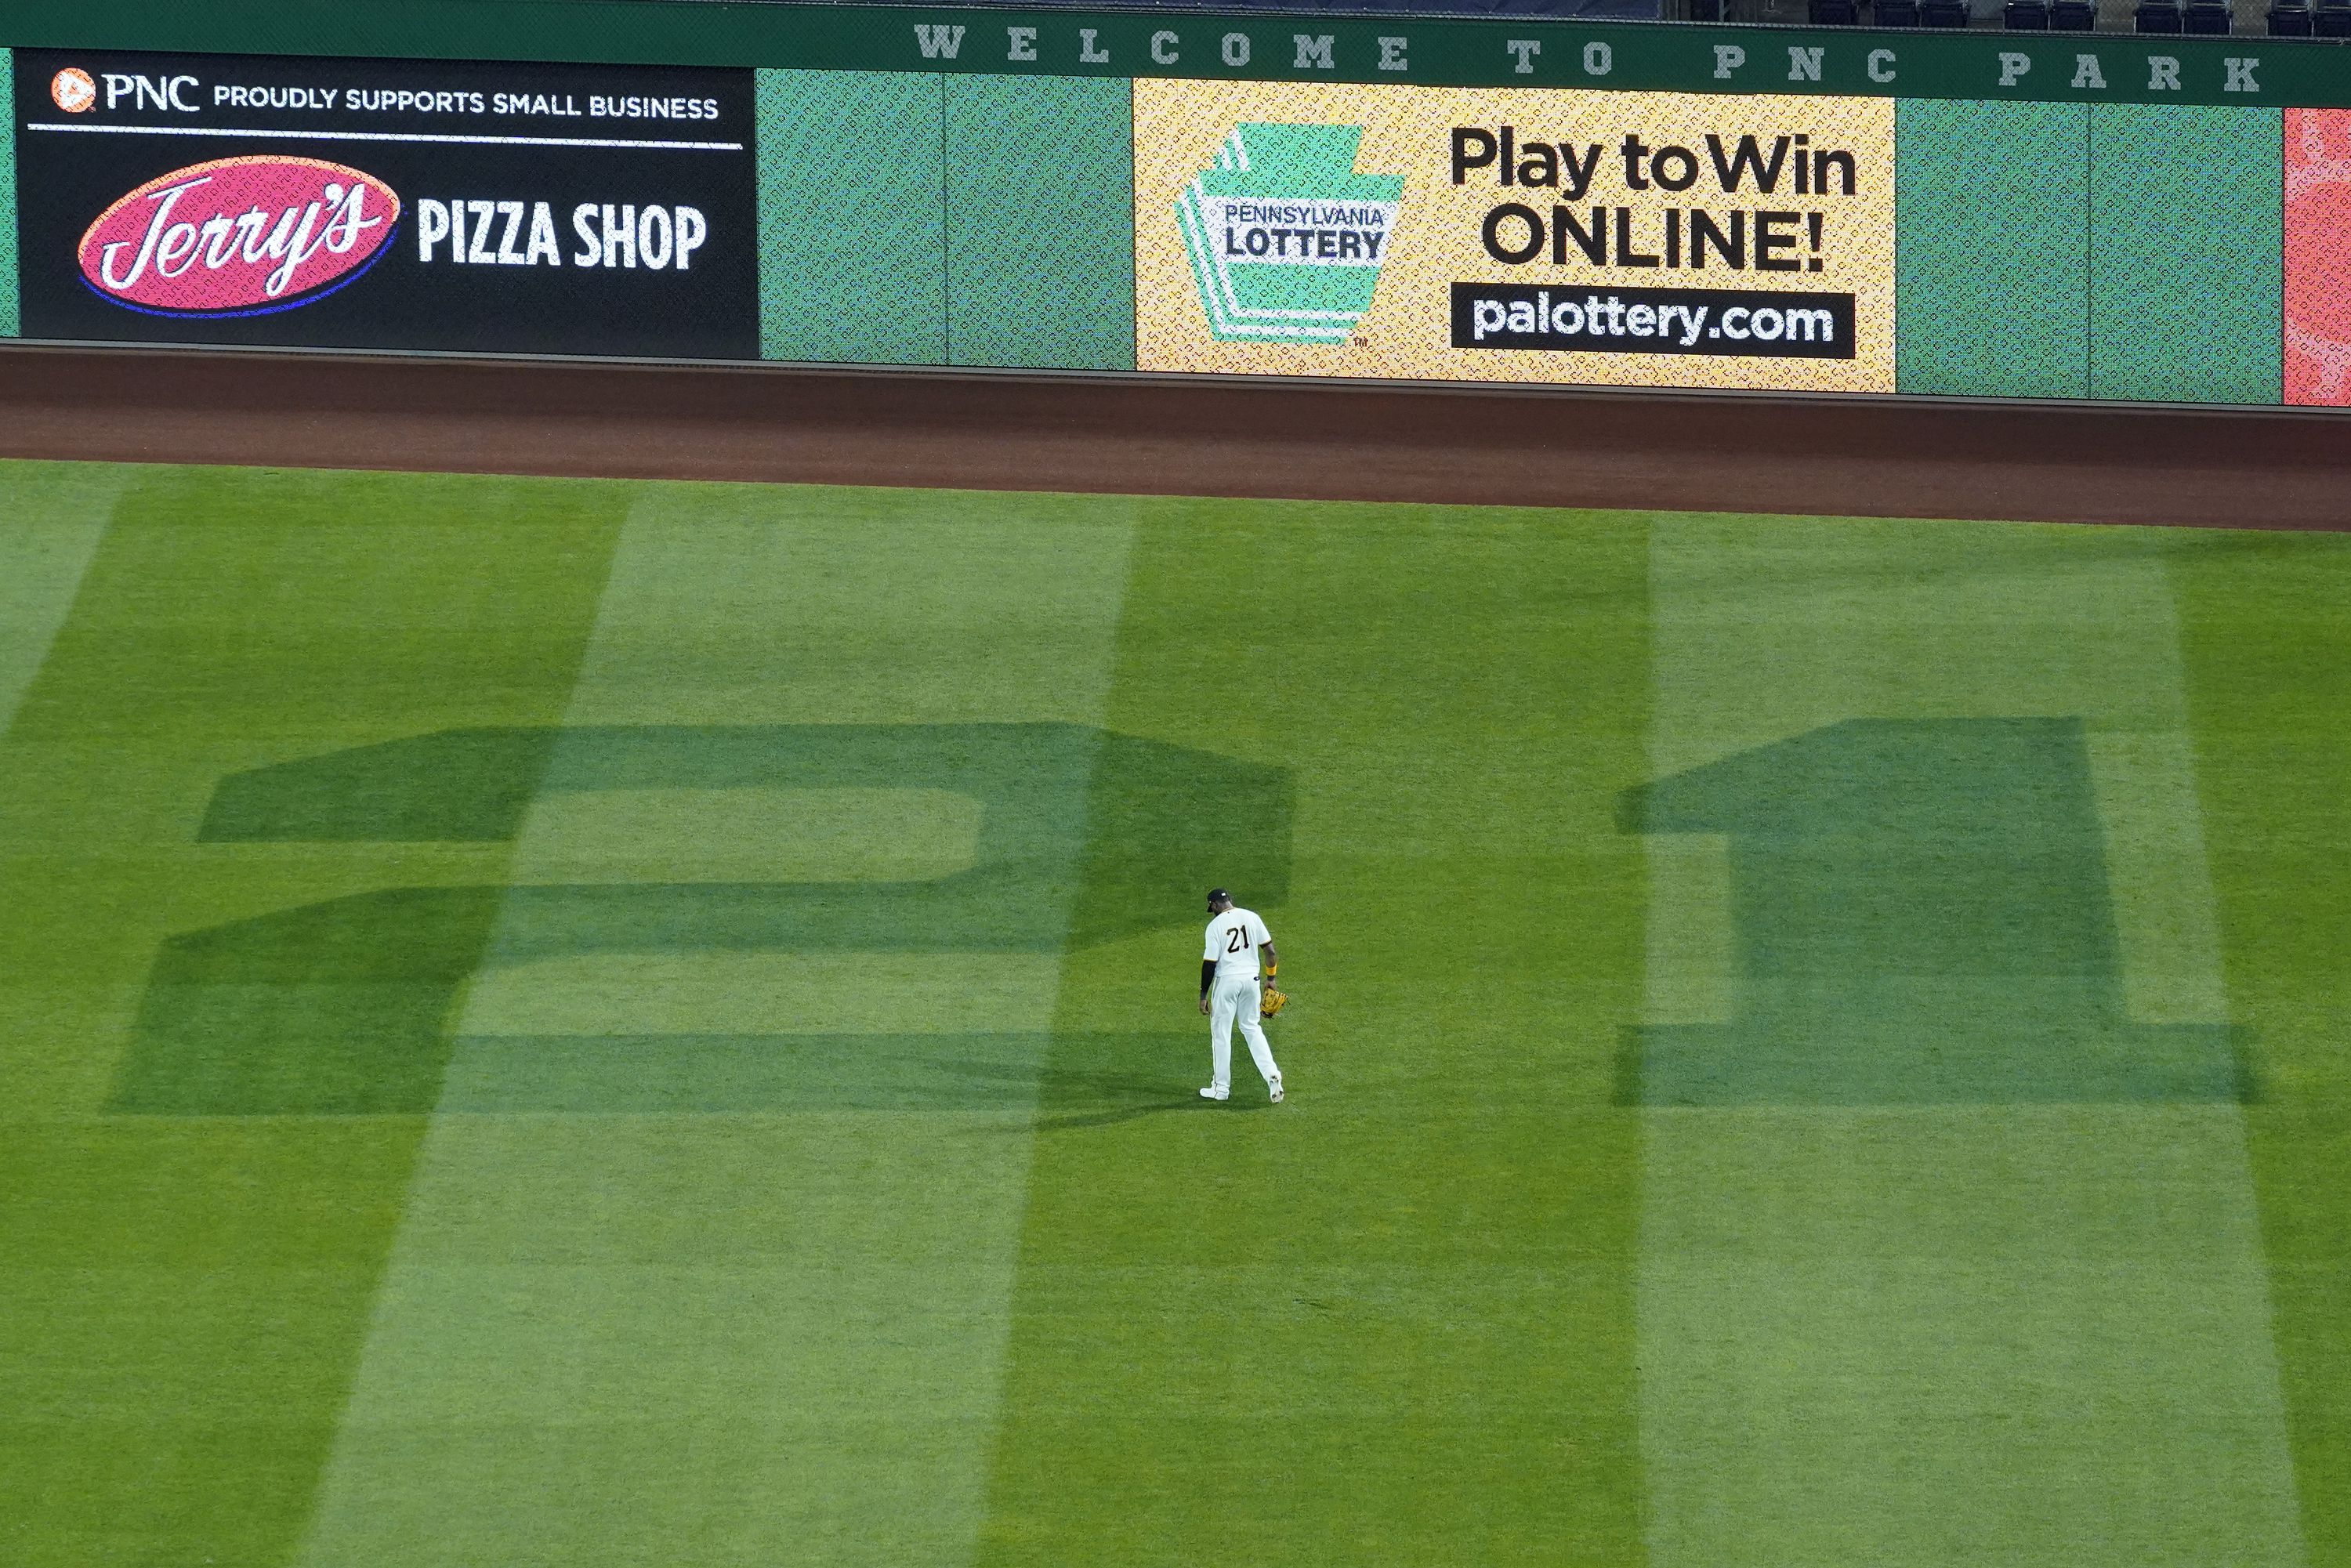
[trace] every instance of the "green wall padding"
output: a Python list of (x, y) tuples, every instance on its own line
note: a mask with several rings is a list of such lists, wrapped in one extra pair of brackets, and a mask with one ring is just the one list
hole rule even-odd
[(1903, 392), (2019, 397), (2084, 397), (2088, 390), (2087, 110), (2075, 105), (1905, 99), (1897, 105), (1897, 389)]
[(946, 362), (946, 256), (942, 162), (943, 89), (936, 75), (761, 69), (757, 78), (759, 181), (761, 354), (768, 359), (891, 364), (939, 364)]
[(946, 184), (948, 361), (956, 365), (1129, 371), (1134, 367), (1131, 85), (1127, 80), (956, 76), (946, 78), (946, 137), (954, 152)]
[(2282, 124), (2276, 110), (2116, 104), (2090, 109), (2091, 225), (2091, 396), (2101, 399), (2270, 403), (2281, 402)]
[(13, 93), (13, 62), (10, 51), (0, 48), (0, 106), (8, 106), (5, 123), (0, 123), (0, 337), (20, 336), (19, 276), (15, 165)]
[(1126, 81), (761, 69), (758, 76), (762, 357), (837, 362), (1123, 370), (1134, 368), (1130, 86)]

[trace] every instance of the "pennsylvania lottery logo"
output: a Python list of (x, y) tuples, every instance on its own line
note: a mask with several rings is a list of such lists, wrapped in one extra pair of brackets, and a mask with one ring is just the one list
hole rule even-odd
[(1364, 129), (1355, 125), (1237, 124), (1220, 145), (1214, 164), (1186, 183), (1175, 207), (1205, 315), (1216, 340), (1345, 343), (1369, 307), (1397, 222), (1404, 176), (1358, 173), (1353, 164)]

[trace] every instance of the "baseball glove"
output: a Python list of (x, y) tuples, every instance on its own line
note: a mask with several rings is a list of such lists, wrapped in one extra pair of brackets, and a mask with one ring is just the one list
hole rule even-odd
[(1273, 1018), (1286, 1006), (1290, 999), (1288, 994), (1269, 985), (1261, 992), (1260, 1013), (1263, 1018)]

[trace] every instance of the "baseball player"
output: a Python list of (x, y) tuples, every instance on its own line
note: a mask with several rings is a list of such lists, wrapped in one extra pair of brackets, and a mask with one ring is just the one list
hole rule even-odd
[(1238, 1021), (1257, 1069), (1266, 1081), (1271, 1102), (1280, 1103), (1284, 1097), (1283, 1082), (1259, 1021), (1261, 1003), (1258, 951), (1262, 947), (1269, 979), (1277, 972), (1278, 956), (1268, 929), (1256, 913), (1235, 906), (1227, 890), (1217, 888), (1207, 894), (1207, 923), (1202, 964), (1198, 1010), (1211, 1018), (1212, 1082), (1198, 1092), (1206, 1099), (1220, 1102), (1229, 1099), (1230, 1031)]

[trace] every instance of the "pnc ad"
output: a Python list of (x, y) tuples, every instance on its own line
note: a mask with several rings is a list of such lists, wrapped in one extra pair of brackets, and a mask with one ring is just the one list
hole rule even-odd
[(1134, 88), (1138, 368), (1145, 371), (1881, 392), (1895, 391), (1894, 104), (1886, 99), (1767, 98), (1550, 89), (1479, 89), (1142, 79)]
[(24, 50), (14, 57), (23, 330), (26, 338), (726, 359), (758, 356), (755, 150), (750, 71)]

